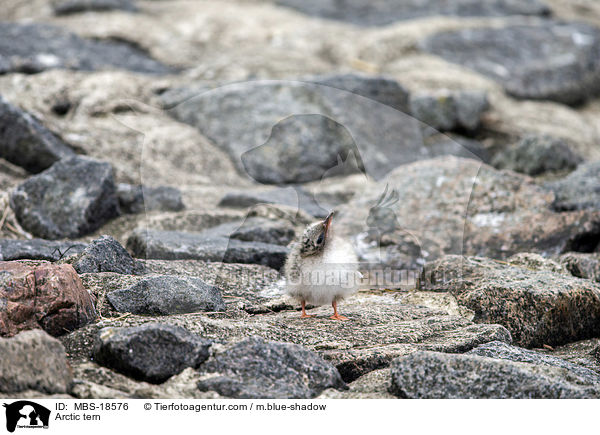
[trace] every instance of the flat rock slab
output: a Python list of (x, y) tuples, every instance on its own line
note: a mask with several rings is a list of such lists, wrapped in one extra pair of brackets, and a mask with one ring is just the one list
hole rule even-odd
[(136, 379), (154, 383), (162, 383), (172, 376), (179, 373), (188, 367), (197, 368), (208, 358), (209, 354), (210, 341), (205, 340), (183, 328), (160, 324), (150, 324), (139, 327), (125, 328), (107, 328), (100, 331), (93, 350), (94, 360), (100, 364)]
[(98, 229), (102, 225), (119, 214), (119, 207), (116, 195), (111, 164), (84, 157), (77, 156), (61, 160), (45, 171), (29, 178), (11, 192), (10, 204), (21, 226), (34, 235), (45, 239), (76, 238)]
[(21, 262), (0, 262), (0, 336), (12, 336), (24, 330), (41, 328), (52, 335), (59, 336), (92, 322), (96, 319), (96, 311), (92, 300), (72, 266), (64, 264), (58, 265), (45, 263)]
[(57, 261), (65, 257), (83, 252), (87, 245), (86, 243), (67, 241), (51, 241), (43, 239), (27, 239), (23, 240), (11, 239), (0, 239), (0, 261), (23, 260), (27, 259), (32, 260), (38, 260)]
[(122, 183), (117, 184), (117, 195), (119, 199), (120, 208), (123, 213), (129, 213), (133, 214), (151, 211), (180, 211), (185, 209), (180, 190), (174, 187), (168, 186), (164, 186), (148, 187), (140, 185), (133, 185)]
[(164, 276), (145, 277), (131, 287), (110, 292), (107, 297), (113, 307), (118, 311), (146, 315), (164, 315), (199, 312), (204, 311), (225, 311), (225, 305), (219, 288), (207, 284), (199, 278), (164, 275)]
[(40, 393), (52, 394), (59, 393), (67, 393), (71, 387), (72, 379), (72, 374), (63, 345), (59, 341), (40, 330), (22, 332), (11, 338), (0, 338), (0, 382), (0, 393), (19, 393), (29, 390), (34, 390)]
[(566, 369), (547, 365), (539, 365), (474, 355), (449, 354), (434, 352), (418, 352), (396, 359), (391, 363), (391, 392), (401, 398), (513, 398), (598, 398), (600, 394), (600, 385), (591, 383), (580, 383), (583, 379), (575, 377)]
[(327, 388), (343, 389), (347, 388), (336, 368), (317, 354), (299, 345), (279, 342), (270, 342), (255, 336), (246, 339), (217, 354), (201, 366), (201, 372), (211, 374), (198, 382), (199, 389), (204, 391), (213, 390), (223, 396), (237, 398), (290, 398), (305, 399), (314, 397)]
[(537, 23), (518, 25), (496, 28), (478, 28), (438, 33), (422, 41), (421, 46), (424, 51), (438, 55), (450, 62), (457, 63), (473, 69), (480, 73), (495, 79), (503, 85), (507, 93), (518, 98), (555, 101), (567, 104), (579, 104), (600, 92), (600, 30), (588, 24), (543, 20)]
[[(28, 73), (35, 73), (55, 68), (90, 71), (112, 69), (123, 69), (141, 73), (154, 74), (168, 74), (174, 70), (149, 57), (146, 53), (133, 45), (121, 42), (107, 41), (100, 41), (85, 39), (54, 26), (34, 23), (26, 24), (3, 22), (0, 26), (0, 74), (15, 72)], [(19, 40), (19, 45), (13, 42)]]
[(124, 274), (132, 274), (134, 269), (134, 261), (132, 257), (118, 241), (111, 236), (105, 235), (92, 241), (83, 251), (80, 255), (76, 255), (70, 262), (79, 274), (87, 273), (114, 272)]
[(558, 345), (600, 335), (600, 287), (594, 282), (547, 270), (513, 264), (491, 260), (487, 258), (448, 256), (425, 266), (422, 284), (423, 289), (452, 292), (460, 303), (475, 312), (474, 322), (500, 323), (509, 329), (516, 344), (526, 347), (541, 347), (545, 344)]
[(139, 229), (132, 233), (127, 242), (127, 246), (136, 258), (173, 260), (182, 259), (192, 259), (217, 262), (259, 264), (268, 266), (279, 270), (283, 265), (287, 256), (288, 250), (285, 246), (259, 242), (250, 242), (224, 237), (218, 235), (212, 236), (204, 234), (173, 231), (143, 230)]
[(551, 12), (545, 4), (537, 0), (516, 1), (486, 0), (412, 0), (408, 1), (388, 0), (366, 3), (360, 0), (277, 0), (277, 4), (294, 8), (306, 14), (363, 26), (381, 26), (402, 20), (408, 20), (423, 17), (444, 15), (457, 16), (493, 16), (528, 15), (546, 15)]
[[(0, 148), (0, 157), (5, 159), (32, 172), (36, 173), (48, 168), (57, 161), (64, 157), (75, 156), (74, 151), (59, 138), (46, 128), (43, 124), (30, 114), (12, 105), (0, 95), (0, 140), (3, 144)], [(0, 64), (2, 63), (0, 55)]]

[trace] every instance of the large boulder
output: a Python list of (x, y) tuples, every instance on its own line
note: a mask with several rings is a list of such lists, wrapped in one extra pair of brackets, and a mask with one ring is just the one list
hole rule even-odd
[(22, 332), (11, 338), (0, 338), (0, 383), (0, 393), (21, 393), (28, 390), (33, 390), (46, 394), (67, 393), (70, 389), (73, 377), (63, 345), (58, 340), (40, 330)]
[(401, 398), (456, 398), (460, 399), (475, 398), (554, 398), (600, 398), (600, 385), (591, 382), (563, 368), (546, 365), (539, 365), (474, 355), (449, 354), (434, 352), (418, 352), (396, 359), (391, 363), (391, 392)]
[(184, 328), (161, 324), (149, 324), (143, 326), (127, 328), (104, 328), (99, 333), (93, 351), (93, 358), (97, 363), (134, 378), (153, 383), (162, 383), (172, 376), (178, 374), (188, 367), (197, 368), (208, 358), (211, 342), (193, 334)]
[(500, 82), (508, 93), (518, 98), (550, 100), (568, 104), (578, 104), (597, 94), (600, 90), (600, 30), (592, 25), (581, 23), (569, 23), (547, 20), (527, 24), (517, 24), (503, 27), (475, 28), (443, 32), (430, 36), (421, 43), (422, 49), (429, 53), (438, 55), (450, 62), (457, 63), (473, 69)]
[(92, 299), (83, 286), (77, 274), (70, 264), (55, 265), (43, 262), (0, 262), (0, 336), (12, 336), (23, 330), (41, 328), (52, 335), (57, 336), (62, 335), (96, 320), (96, 313)]
[(110, 292), (107, 297), (113, 307), (118, 311), (149, 315), (165, 315), (206, 311), (223, 311), (225, 308), (220, 289), (206, 283), (199, 278), (164, 275), (144, 278), (132, 286)]
[(497, 261), (485, 258), (453, 256), (446, 256), (425, 266), (421, 283), (421, 289), (451, 292), (460, 304), (465, 306), (475, 313), (474, 321), (486, 323), (499, 323), (508, 328), (516, 344), (526, 347), (540, 347), (544, 345), (558, 345), (600, 335), (600, 286), (594, 282), (555, 272), (545, 267), (538, 268), (531, 262), (526, 266)]
[[(142, 73), (159, 74), (168, 74), (172, 69), (151, 58), (140, 49), (130, 44), (122, 42), (84, 39), (63, 29), (45, 24), (33, 23), (21, 23), (1, 22), (0, 27), (0, 74), (13, 72), (36, 73), (49, 69), (59, 68), (90, 71), (114, 68), (124, 69)], [(13, 41), (20, 41), (16, 45)]]
[(32, 172), (39, 172), (49, 167), (62, 158), (75, 155), (73, 150), (44, 126), (30, 114), (21, 110), (7, 102), (1, 95), (0, 97), (0, 153), (1, 157)]
[(112, 218), (119, 215), (119, 207), (113, 177), (111, 164), (84, 157), (77, 156), (61, 160), (45, 171), (30, 178), (13, 190), (10, 197), (10, 204), (19, 222), (23, 228), (36, 236), (48, 239), (69, 238), (79, 237), (95, 230)]
[(52, 241), (41, 239), (0, 239), (0, 261), (22, 260), (26, 259), (31, 260), (38, 260), (57, 261), (65, 257), (80, 253), (88, 246), (84, 243), (69, 241)]
[(307, 14), (325, 18), (343, 21), (363, 26), (377, 26), (386, 25), (401, 20), (408, 20), (422, 17), (443, 15), (458, 16), (490, 16), (523, 15), (546, 15), (550, 12), (548, 8), (543, 2), (536, 0), (515, 1), (495, 0), (412, 0), (408, 1), (382, 0), (375, 2), (366, 3), (360, 0), (277, 0), (278, 4), (291, 7)]
[(336, 368), (314, 352), (295, 344), (266, 341), (259, 337), (250, 337), (217, 354), (207, 362), (201, 366), (201, 372), (211, 374), (198, 382), (198, 386), (202, 391), (213, 390), (223, 396), (237, 398), (289, 398), (306, 399), (314, 397), (327, 388), (347, 388)]

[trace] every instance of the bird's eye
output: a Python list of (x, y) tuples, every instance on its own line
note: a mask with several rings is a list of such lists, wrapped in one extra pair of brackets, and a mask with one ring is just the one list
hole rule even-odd
[(319, 245), (323, 243), (324, 237), (324, 233), (321, 233), (318, 238), (317, 240), (317, 244)]

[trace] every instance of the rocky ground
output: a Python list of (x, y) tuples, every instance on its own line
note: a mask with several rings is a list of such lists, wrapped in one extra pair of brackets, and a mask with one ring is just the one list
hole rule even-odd
[[(593, 0), (484, 0), (378, 1), (368, 5), (360, 0), (4, 0), (0, 13), (0, 375), (0, 397), (167, 398), (600, 398), (600, 4)], [(311, 307), (312, 319), (300, 319), (298, 304), (283, 295), (282, 269), (291, 242), (306, 224), (324, 216), (335, 208), (334, 228), (355, 245), (364, 275), (374, 277), (379, 269), (402, 271), (401, 279), (390, 284), (370, 281), (340, 305), (349, 322), (329, 321), (331, 307)]]

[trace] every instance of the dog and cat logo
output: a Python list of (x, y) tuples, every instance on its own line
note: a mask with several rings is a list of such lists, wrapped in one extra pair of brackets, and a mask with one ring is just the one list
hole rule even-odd
[(48, 428), (51, 411), (43, 406), (31, 401), (23, 400), (8, 404), (4, 404), (6, 417), (6, 429), (11, 433), (15, 431), (15, 429), (23, 429)]

